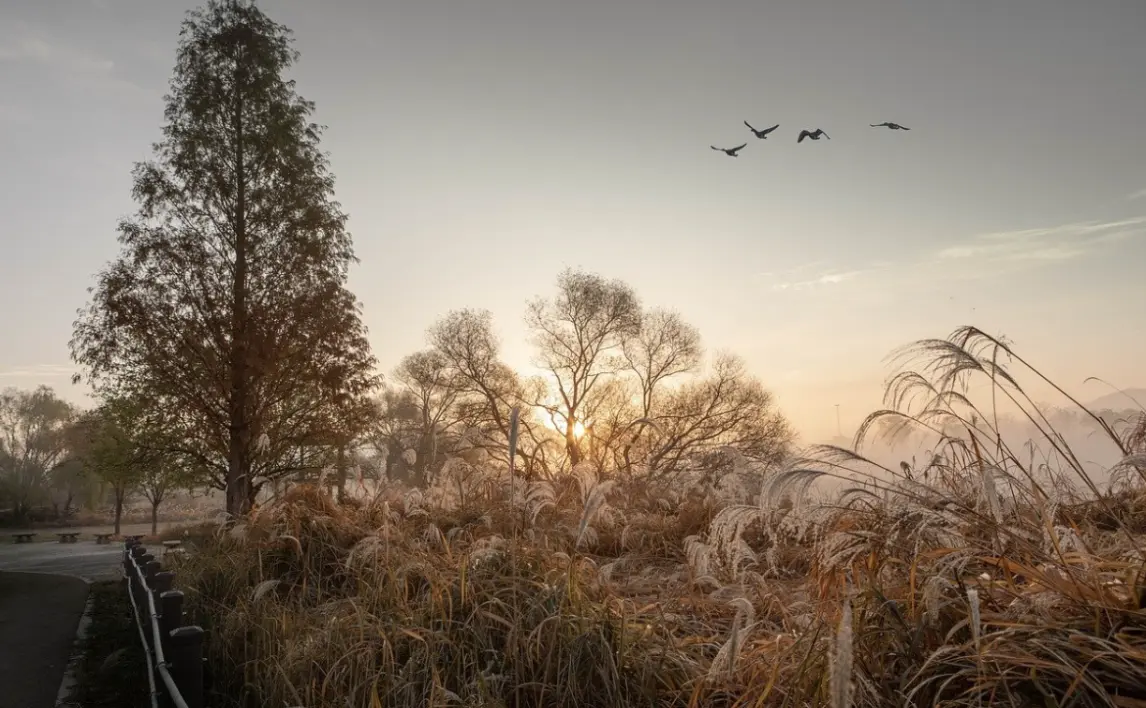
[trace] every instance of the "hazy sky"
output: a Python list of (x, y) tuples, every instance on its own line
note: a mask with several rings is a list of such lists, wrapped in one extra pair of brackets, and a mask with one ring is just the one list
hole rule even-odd
[[(835, 403), (847, 429), (880, 401), (884, 354), (901, 344), (970, 323), (1007, 336), (1049, 373), (1097, 398), (1105, 390), (1079, 386), (1088, 374), (1141, 386), (1146, 304), (1146, 4), (1141, 0), (792, 0), (788, 2), (667, 0), (386, 0), (382, 2), (262, 0), (264, 11), (294, 30), (303, 55), (295, 73), (301, 95), (315, 101), (361, 263), (352, 276), (377, 353), (386, 369), (423, 344), (425, 328), (450, 308), (481, 307), (494, 311), (509, 362), (524, 367), (530, 358), (522, 320), (526, 299), (550, 291), (562, 266), (578, 266), (632, 283), (646, 303), (675, 308), (700, 327), (709, 348), (741, 352), (809, 439), (835, 434)], [(158, 0), (0, 0), (0, 386), (48, 383), (77, 401), (84, 393), (68, 384), (70, 326), (96, 271), (116, 252), (116, 219), (131, 212), (130, 169), (158, 136), (180, 19), (196, 3)], [(765, 142), (751, 137), (743, 122), (781, 125)], [(800, 128), (825, 129), (832, 139), (795, 144)], [(750, 143), (736, 160), (708, 149)], [(905, 124), (910, 133), (868, 128), (883, 120)]]

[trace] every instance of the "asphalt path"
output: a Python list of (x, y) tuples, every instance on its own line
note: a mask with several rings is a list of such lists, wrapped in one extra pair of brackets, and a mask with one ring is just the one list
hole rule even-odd
[(0, 708), (51, 708), (55, 705), (57, 696), (74, 647), (78, 623), (83, 614), (90, 586), (83, 579), (62, 575), (0, 571), (0, 693)]
[(16, 544), (0, 535), (0, 708), (51, 708), (55, 706), (58, 693), (73, 650), (79, 621), (84, 611), (89, 589), (88, 581), (118, 578), (123, 544), (98, 545), (92, 540), (64, 544), (53, 542)]
[(123, 551), (123, 543), (96, 544), (94, 540), (81, 539), (74, 543), (59, 543), (55, 541), (18, 544), (6, 539), (0, 533), (0, 571), (15, 571), (72, 575), (91, 580), (116, 579), (120, 574), (119, 569)]

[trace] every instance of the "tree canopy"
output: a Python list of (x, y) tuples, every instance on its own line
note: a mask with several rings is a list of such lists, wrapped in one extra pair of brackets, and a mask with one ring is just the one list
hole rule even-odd
[(119, 225), (121, 252), (99, 275), (90, 301), (75, 323), (71, 353), (99, 397), (146, 397), (171, 410), (180, 453), (194, 457), (227, 494), (227, 510), (236, 514), (248, 508), (260, 483), (314, 463), (306, 458), (333, 437), (346, 409), (353, 408), (377, 385), (373, 359), (355, 296), (345, 287), (348, 269), (355, 260), (345, 215), (333, 197), (334, 179), (319, 144), (322, 129), (310, 120), (315, 105), (299, 97), (285, 73), (298, 58), (289, 32), (252, 4), (215, 0), (189, 14), (182, 26), (161, 141), (154, 146), (154, 159), (135, 166), (133, 195), (139, 212)]

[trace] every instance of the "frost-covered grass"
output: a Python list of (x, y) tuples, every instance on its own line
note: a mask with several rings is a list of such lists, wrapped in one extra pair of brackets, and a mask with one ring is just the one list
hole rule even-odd
[[(934, 431), (935, 443), (924, 464), (887, 468), (841, 448), (813, 448), (781, 470), (765, 470), (731, 453), (721, 470), (683, 470), (669, 484), (630, 479), (602, 480), (583, 466), (551, 479), (509, 483), (508, 472), (451, 461), (426, 491), (384, 487), (372, 498), (338, 503), (315, 487), (297, 487), (230, 530), (213, 534), (180, 572), (180, 587), (191, 588), (190, 607), (210, 629), (210, 650), (221, 677), (220, 695), (249, 705), (288, 706), (997, 706), (1146, 706), (1146, 461), (1141, 418), (1119, 429), (1098, 423), (1123, 461), (1099, 485), (1022, 391), (1020, 378), (1041, 377), (1003, 344), (972, 328), (947, 339), (917, 343), (889, 387), (888, 410), (872, 414), (860, 437), (889, 420)], [(993, 405), (1008, 399), (1037, 425), (1041, 436), (1030, 449), (1010, 450), (995, 431)], [(973, 378), (990, 381), (987, 407), (969, 400), (961, 387)]]

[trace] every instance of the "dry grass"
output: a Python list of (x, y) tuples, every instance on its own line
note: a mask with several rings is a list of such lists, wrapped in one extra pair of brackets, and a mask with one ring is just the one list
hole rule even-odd
[[(1103, 429), (1125, 459), (1102, 486), (1090, 477), (1019, 387), (1018, 375), (1041, 377), (1002, 343), (966, 328), (948, 339), (918, 343), (889, 387), (888, 410), (874, 414), (862, 434), (883, 418), (936, 430), (936, 445), (923, 468), (887, 469), (844, 449), (818, 448), (752, 487), (757, 473), (743, 459), (717, 484), (654, 486), (635, 481), (595, 483), (577, 470), (557, 479), (518, 485), (511, 500), (506, 473), (450, 465), (426, 492), (384, 488), (372, 499), (339, 504), (315, 488), (299, 487), (229, 531), (207, 534), (179, 577), (201, 622), (208, 625), (220, 696), (250, 706), (834, 706), (1108, 706), (1146, 708), (1146, 486), (1141, 431)], [(969, 376), (991, 381), (991, 401), (1010, 399), (1040, 425), (1042, 454), (1009, 450), (992, 427), (993, 408), (979, 409), (960, 391)]]

